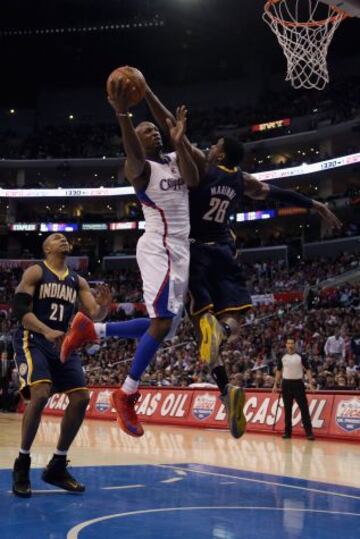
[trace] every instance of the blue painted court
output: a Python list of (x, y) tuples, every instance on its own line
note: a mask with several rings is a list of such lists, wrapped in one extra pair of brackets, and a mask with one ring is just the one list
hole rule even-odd
[(74, 495), (52, 488), (40, 480), (41, 469), (32, 469), (33, 498), (29, 499), (17, 499), (9, 492), (11, 483), (10, 470), (0, 470), (0, 492), (1, 539), (116, 539), (123, 538), (146, 539), (298, 539), (360, 539), (360, 489), (291, 478), (203, 465), (180, 464), (175, 466), (160, 466), (156, 465), (92, 467), (74, 468), (73, 472), (80, 481), (86, 483), (87, 491), (82, 495)]

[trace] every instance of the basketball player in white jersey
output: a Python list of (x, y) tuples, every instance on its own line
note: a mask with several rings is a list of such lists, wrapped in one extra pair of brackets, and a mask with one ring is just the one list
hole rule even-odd
[(144, 431), (133, 408), (139, 397), (138, 387), (141, 376), (171, 328), (173, 319), (182, 313), (187, 289), (190, 257), (189, 242), (190, 223), (188, 187), (199, 185), (198, 169), (184, 141), (186, 125), (186, 107), (178, 108), (176, 121), (168, 123), (170, 136), (175, 152), (168, 154), (163, 153), (160, 131), (153, 123), (143, 122), (135, 130), (129, 112), (129, 95), (132, 90), (131, 84), (113, 81), (112, 94), (114, 98), (109, 99), (119, 121), (126, 155), (125, 176), (134, 187), (137, 197), (141, 202), (146, 223), (146, 231), (137, 243), (137, 260), (142, 277), (144, 298), (150, 319), (136, 319), (126, 322), (101, 324), (95, 328), (93, 323), (80, 312), (75, 318), (70, 331), (64, 341), (61, 352), (61, 358), (64, 362), (73, 349), (96, 338), (113, 336), (140, 339), (129, 373), (122, 387), (113, 393), (112, 400), (118, 415), (118, 425), (131, 436), (141, 436)]
[(171, 328), (172, 321), (183, 309), (188, 280), (190, 254), (189, 247), (189, 234), (190, 228), (188, 186), (196, 186), (199, 182), (199, 175), (197, 167), (184, 143), (186, 124), (186, 107), (178, 108), (176, 123), (169, 123), (170, 136), (175, 152), (163, 155), (161, 135), (158, 128), (150, 122), (144, 122), (134, 129), (129, 112), (129, 95), (132, 90), (130, 82), (126, 84), (115, 81), (112, 95), (116, 96), (110, 103), (114, 109), (120, 124), (126, 156), (125, 176), (132, 184), (141, 203), (146, 223), (146, 231), (137, 243), (137, 261), (142, 275), (144, 298), (150, 319), (149, 329), (143, 335), (139, 327), (141, 336), (130, 372), (122, 388), (113, 393), (113, 404), (118, 413), (120, 425), (127, 432), (137, 435), (142, 434), (143, 430), (134, 410), (134, 405), (139, 396), (137, 389), (142, 374)]

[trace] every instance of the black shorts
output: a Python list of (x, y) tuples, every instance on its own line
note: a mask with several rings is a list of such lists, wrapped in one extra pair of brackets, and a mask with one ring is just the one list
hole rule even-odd
[(217, 315), (227, 312), (234, 311), (244, 311), (252, 306), (251, 297), (246, 287), (245, 280), (240, 265), (235, 259), (233, 247), (227, 243), (218, 243), (210, 244), (192, 243), (190, 250), (190, 277), (189, 281), (190, 303), (190, 315), (196, 315), (211, 309)]
[(80, 358), (77, 354), (73, 353), (64, 365), (60, 362), (59, 351), (48, 341), (42, 336), (20, 328), (15, 332), (14, 341), (15, 360), (20, 380), (20, 390), (25, 398), (29, 398), (30, 394), (29, 390), (30, 386), (40, 382), (48, 382), (52, 384), (52, 393), (68, 393), (75, 390), (86, 389), (86, 382), (84, 373), (81, 364)]

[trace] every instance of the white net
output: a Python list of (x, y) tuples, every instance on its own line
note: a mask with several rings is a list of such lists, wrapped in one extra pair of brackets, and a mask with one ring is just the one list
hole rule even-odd
[(287, 61), (287, 71), (286, 80), (290, 82), (295, 89), (301, 88), (322, 90), (329, 81), (329, 77), (327, 65), (327, 53), (334, 34), (340, 23), (347, 15), (333, 6), (325, 6), (317, 0), (268, 0), (265, 5), (263, 19), (269, 26), (276, 36), (282, 48)]

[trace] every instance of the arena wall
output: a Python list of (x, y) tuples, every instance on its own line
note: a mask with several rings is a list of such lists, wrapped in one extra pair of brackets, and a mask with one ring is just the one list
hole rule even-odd
[[(221, 429), (227, 428), (224, 408), (215, 389), (166, 388), (141, 388), (141, 397), (136, 408), (138, 415), (144, 423), (177, 425), (187, 427)], [(331, 392), (319, 391), (307, 394), (314, 432), (316, 437), (347, 440), (360, 442), (360, 392)], [(245, 406), (245, 414), (248, 422), (247, 431), (254, 432), (280, 434), (284, 432), (284, 420), (283, 403), (279, 395), (266, 390), (254, 390), (246, 390), (247, 399)], [(91, 398), (86, 418), (110, 420), (115, 420), (116, 415), (110, 403), (110, 397), (114, 387), (90, 387)], [(68, 400), (66, 395), (55, 394), (49, 399), (44, 413), (51, 415), (62, 415), (67, 406)], [(294, 435), (303, 435), (299, 408), (294, 404), (293, 414)]]

